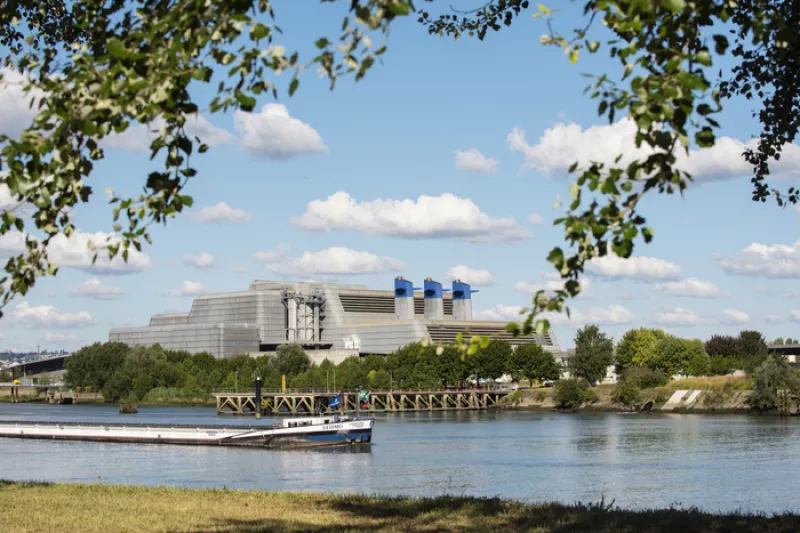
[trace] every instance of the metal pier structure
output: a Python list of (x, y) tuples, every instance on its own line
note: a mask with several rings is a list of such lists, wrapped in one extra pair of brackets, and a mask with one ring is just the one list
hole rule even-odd
[[(278, 415), (303, 415), (334, 412), (349, 413), (361, 411), (376, 412), (448, 411), (455, 410), (482, 410), (492, 408), (513, 391), (509, 390), (453, 390), (432, 391), (370, 391), (369, 407), (359, 407), (357, 391), (344, 392), (339, 408), (331, 409), (330, 402), (339, 393), (326, 391), (308, 392), (262, 393), (260, 413)], [(256, 414), (256, 394), (253, 390), (246, 392), (221, 392), (215, 393), (217, 413), (239, 415)]]

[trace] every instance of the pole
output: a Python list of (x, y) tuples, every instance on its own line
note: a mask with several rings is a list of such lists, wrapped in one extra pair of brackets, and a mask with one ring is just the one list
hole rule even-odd
[(284, 393), (285, 395), (286, 389), (286, 376), (284, 375), (282, 375), (282, 393)]
[(255, 395), (256, 419), (261, 419), (262, 403), (262, 383), (260, 375), (255, 381)]

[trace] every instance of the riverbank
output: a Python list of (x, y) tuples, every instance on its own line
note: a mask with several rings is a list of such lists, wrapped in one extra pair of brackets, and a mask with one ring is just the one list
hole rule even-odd
[[(661, 411), (679, 413), (714, 414), (741, 414), (754, 413), (748, 402), (751, 391), (752, 382), (747, 378), (722, 376), (718, 377), (677, 380), (671, 381), (665, 386), (641, 389), (639, 400), (629, 406), (616, 402), (613, 397), (616, 385), (606, 384), (592, 388), (595, 398), (578, 408), (569, 410), (569, 412), (619, 412), (642, 411)], [(552, 388), (539, 388), (535, 389), (522, 389), (509, 396), (504, 403), (505, 408), (543, 412), (558, 410), (555, 399), (556, 390)]]
[(788, 533), (797, 531), (800, 515), (762, 516), (735, 514), (710, 514), (692, 510), (627, 511), (598, 505), (529, 504), (506, 500), (447, 496), (419, 499), (299, 493), (155, 488), (103, 485), (20, 483), (0, 481), (0, 507), (4, 509), (3, 525), (18, 533), (53, 531), (68, 533), (106, 533), (135, 531), (139, 533), (209, 533), (306, 532), (325, 533), (357, 531), (397, 532), (507, 532), (528, 531), (542, 533), (593, 532), (702, 533), (713, 531), (752, 533)]

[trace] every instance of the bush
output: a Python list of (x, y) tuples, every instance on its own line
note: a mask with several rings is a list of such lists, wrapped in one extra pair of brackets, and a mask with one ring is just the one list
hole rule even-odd
[(612, 401), (628, 406), (632, 406), (638, 404), (641, 400), (641, 390), (633, 380), (629, 379), (622, 379), (617, 384), (612, 395)]
[(546, 395), (544, 391), (540, 391), (536, 394), (535, 398), (537, 402), (544, 402)]
[(624, 371), (620, 380), (629, 382), (633, 385), (640, 389), (645, 389), (663, 386), (667, 384), (669, 380), (668, 376), (662, 372), (652, 370), (646, 367), (632, 366)]
[(587, 402), (593, 401), (596, 397), (587, 380), (582, 379), (572, 379), (560, 380), (556, 386), (555, 395), (555, 404), (560, 408), (576, 408), (581, 406)]
[(710, 356), (709, 373), (712, 375), (727, 375), (736, 370), (738, 359), (730, 357), (718, 356)]

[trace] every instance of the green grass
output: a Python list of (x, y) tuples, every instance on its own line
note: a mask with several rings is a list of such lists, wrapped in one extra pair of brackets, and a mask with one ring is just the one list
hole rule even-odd
[(201, 490), (70, 484), (17, 483), (0, 481), (0, 506), (3, 510), (1, 530), (22, 533), (56, 532), (63, 533), (207, 533), (218, 532), (235, 533), (300, 532), (323, 533), (346, 532), (449, 532), (624, 533), (788, 533), (797, 531), (800, 518), (796, 515), (762, 516), (738, 514), (709, 514), (694, 510), (675, 510), (627, 511), (600, 504), (587, 505), (533, 504), (502, 500), (447, 496), (420, 499), (221, 490)]
[(720, 390), (724, 389), (728, 391), (743, 391), (752, 389), (752, 380), (743, 377), (723, 376), (710, 376), (712, 377), (694, 378), (690, 378), (681, 380), (671, 381), (667, 386), (668, 389), (673, 391), (678, 390)]

